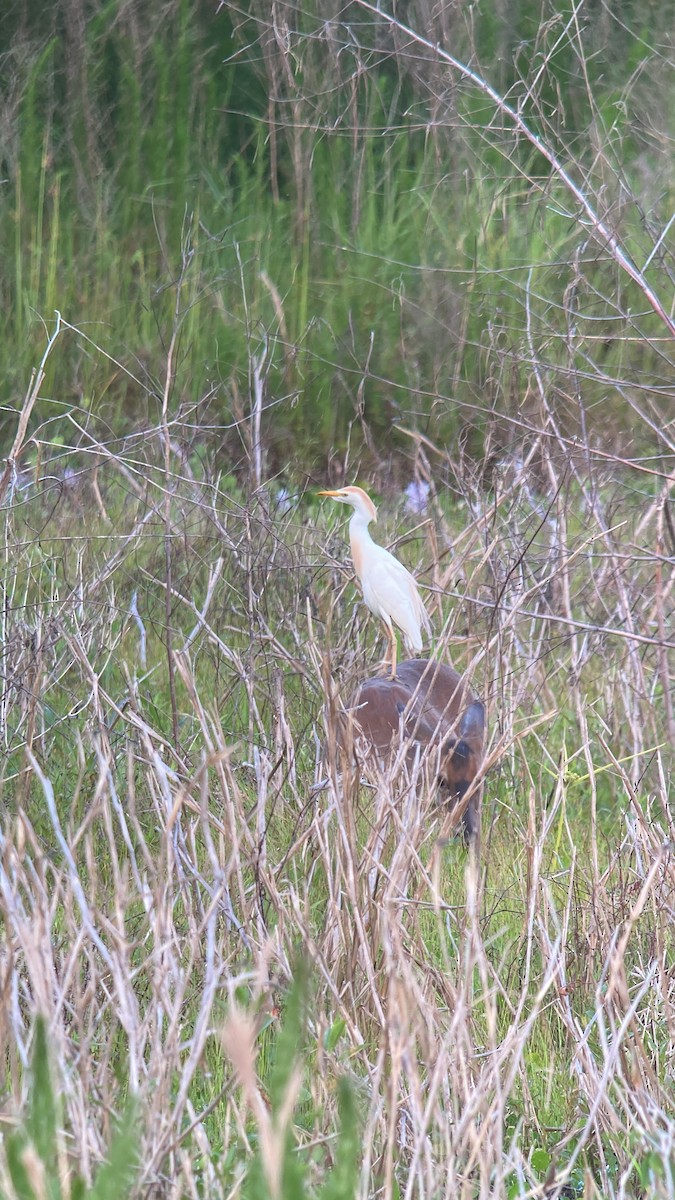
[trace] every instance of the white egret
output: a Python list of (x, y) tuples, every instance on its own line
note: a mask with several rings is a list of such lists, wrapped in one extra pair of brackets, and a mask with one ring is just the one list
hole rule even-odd
[(431, 633), (430, 620), (413, 576), (388, 550), (373, 541), (368, 528), (369, 524), (377, 519), (377, 508), (364, 490), (356, 486), (348, 486), (340, 489), (321, 491), (319, 495), (328, 496), (340, 503), (351, 505), (353, 512), (349, 526), (352, 561), (362, 589), (364, 601), (371, 612), (383, 622), (389, 643), (391, 658), (391, 678), (396, 677), (397, 645), (393, 624), (401, 630), (409, 653), (419, 654), (423, 647), (422, 630)]

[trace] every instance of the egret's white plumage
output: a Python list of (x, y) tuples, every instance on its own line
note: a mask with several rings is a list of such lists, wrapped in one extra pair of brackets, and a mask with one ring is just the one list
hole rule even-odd
[(390, 644), (392, 663), (392, 678), (396, 671), (396, 641), (392, 623), (401, 629), (409, 653), (419, 654), (423, 647), (422, 630), (431, 633), (430, 621), (413, 576), (388, 550), (373, 541), (368, 528), (370, 522), (377, 520), (377, 510), (367, 493), (359, 487), (349, 486), (341, 489), (318, 492), (354, 508), (350, 523), (350, 545), (354, 567), (362, 588), (364, 601), (373, 614), (383, 621)]

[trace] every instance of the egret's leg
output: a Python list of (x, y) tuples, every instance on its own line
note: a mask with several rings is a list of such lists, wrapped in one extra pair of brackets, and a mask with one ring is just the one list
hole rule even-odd
[(385, 666), (390, 665), (391, 669), (390, 674), (390, 678), (394, 679), (396, 674), (397, 656), (397, 644), (395, 631), (389, 622), (382, 622), (384, 623), (389, 645), (388, 652), (383, 664)]
[(380, 669), (383, 674), (389, 675), (393, 678), (396, 667), (396, 646), (395, 635), (391, 626), (388, 622), (381, 620), (387, 640), (387, 648)]

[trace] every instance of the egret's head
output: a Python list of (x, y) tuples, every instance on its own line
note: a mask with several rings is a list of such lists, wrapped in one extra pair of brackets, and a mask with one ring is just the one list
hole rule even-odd
[(374, 503), (362, 488), (355, 486), (348, 486), (340, 489), (317, 492), (319, 496), (328, 496), (341, 503), (351, 505), (355, 511), (368, 522), (377, 520), (377, 510)]

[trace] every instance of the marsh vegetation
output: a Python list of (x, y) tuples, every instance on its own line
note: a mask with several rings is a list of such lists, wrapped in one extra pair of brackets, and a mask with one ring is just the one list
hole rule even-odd
[[(3, 1054), (0, 1191), (9, 1197), (120, 1195), (100, 1164), (125, 1145), (136, 1166), (123, 1187), (143, 1197), (588, 1197), (670, 1197), (675, 1193), (672, 760), (675, 579), (672, 158), (673, 52), (668, 6), (520, 3), (429, 7), (416, 0), (391, 20), (361, 0), (346, 8), (118, 3), (57, 2), (45, 22), (36, 5), (10, 7), (3, 36), (0, 367), (2, 371), (0, 779), (0, 1044)], [(389, 775), (341, 759), (335, 736), (342, 703), (382, 657), (379, 633), (353, 586), (342, 522), (315, 499), (318, 486), (363, 482), (380, 503), (377, 536), (414, 571), (434, 623), (434, 654), (468, 674), (488, 713), (480, 856), (469, 854), (421, 773), (404, 761)]]

